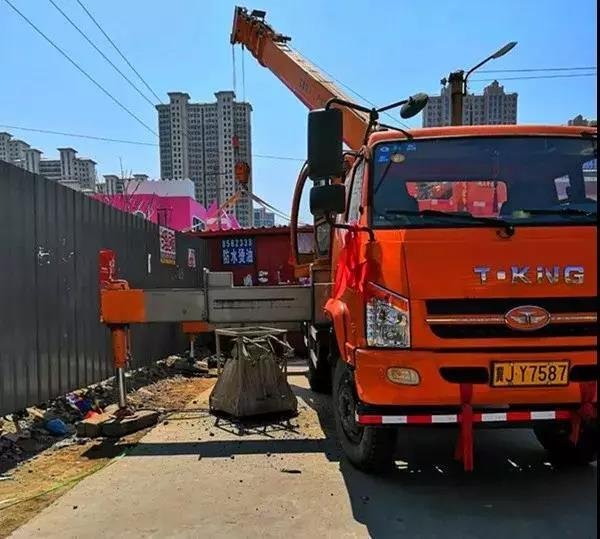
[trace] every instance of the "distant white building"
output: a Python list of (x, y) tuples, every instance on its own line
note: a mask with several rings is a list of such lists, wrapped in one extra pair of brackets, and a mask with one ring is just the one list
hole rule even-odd
[(585, 118), (580, 114), (568, 121), (568, 125), (571, 126), (585, 126), (596, 127), (597, 125), (597, 121), (595, 120), (590, 120)]
[(102, 183), (98, 184), (98, 191), (106, 195), (123, 194), (154, 194), (162, 196), (178, 196), (194, 198), (195, 191), (194, 184), (190, 179), (156, 180), (150, 180), (148, 175), (144, 174), (134, 174), (128, 178), (123, 178), (116, 175), (109, 174), (103, 176), (105, 181)]
[(50, 159), (41, 159), (39, 165), (39, 173), (47, 178), (77, 190), (92, 192), (96, 191), (97, 174), (96, 173), (96, 162), (91, 159), (76, 157), (77, 150), (69, 148), (59, 148), (59, 159), (54, 160)]
[(42, 151), (31, 147), (27, 142), (17, 139), (13, 139), (11, 134), (6, 132), (0, 132), (0, 160), (6, 161), (30, 172), (42, 175), (51, 180), (81, 191), (96, 192), (96, 162), (91, 159), (76, 157), (77, 151), (72, 148), (59, 148), (59, 159), (42, 159)]
[(256, 208), (256, 206), (253, 210), (254, 216), (254, 228), (267, 227), (275, 227), (275, 216), (273, 212), (268, 212), (264, 207)]
[[(495, 80), (489, 85), (485, 87), (482, 95), (470, 94), (465, 95), (463, 101), (463, 113), (462, 124), (467, 125), (484, 125), (517, 124), (517, 109), (518, 93), (505, 93), (504, 88)], [(422, 127), (451, 126), (451, 93), (449, 85), (441, 89), (441, 96), (430, 96), (427, 104), (423, 111)]]
[(19, 139), (13, 139), (11, 134), (6, 132), (0, 132), (0, 160), (8, 162), (33, 173), (39, 173), (39, 165), (42, 152), (36, 148), (31, 148), (29, 144)]

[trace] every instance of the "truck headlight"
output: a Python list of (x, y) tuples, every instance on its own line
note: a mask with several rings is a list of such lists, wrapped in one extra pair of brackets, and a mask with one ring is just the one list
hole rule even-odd
[(377, 285), (370, 283), (370, 291), (372, 295), (366, 304), (366, 337), (368, 346), (378, 347), (405, 348), (410, 348), (410, 313), (408, 300)]

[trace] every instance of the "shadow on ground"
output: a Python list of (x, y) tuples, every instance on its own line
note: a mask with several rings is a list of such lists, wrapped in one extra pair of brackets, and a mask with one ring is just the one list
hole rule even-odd
[[(524, 537), (564, 538), (569, 537), (583, 539), (596, 537), (596, 465), (569, 469), (555, 469), (548, 461), (545, 453), (528, 430), (476, 431), (475, 472), (468, 474), (452, 459), (457, 432), (453, 429), (405, 428), (399, 432), (397, 451), (397, 468), (383, 476), (371, 476), (355, 470), (341, 454), (330, 409), (330, 398), (299, 386), (291, 379), (293, 390), (307, 405), (314, 409), (325, 437), (317, 439), (298, 438), (297, 428), (285, 421), (244, 425), (241, 432), (239, 423), (219, 419), (214, 426), (239, 435), (237, 440), (203, 440), (185, 443), (139, 443), (129, 454), (136, 456), (195, 455), (199, 457), (226, 458), (249, 454), (322, 453), (332, 462), (337, 463), (347, 491), (354, 519), (366, 527), (370, 537), (459, 538), (514, 539)], [(277, 437), (259, 440), (243, 437), (244, 433), (268, 435), (277, 432)], [(290, 438), (280, 436), (285, 430), (290, 430)]]
[[(596, 506), (597, 502), (596, 465), (560, 470), (554, 468), (529, 430), (509, 430), (477, 431), (475, 435), (476, 451), (476, 470), (468, 475), (452, 458), (457, 432), (453, 429), (434, 430), (412, 427), (400, 430), (397, 448), (397, 468), (384, 476), (372, 476), (358, 471), (344, 457), (340, 458), (340, 471), (345, 482), (355, 519), (366, 526), (371, 537), (443, 537), (499, 539), (529, 537), (563, 538), (567, 537), (596, 538)], [(321, 426), (328, 439), (337, 440), (329, 398), (295, 385), (294, 392), (317, 412)]]

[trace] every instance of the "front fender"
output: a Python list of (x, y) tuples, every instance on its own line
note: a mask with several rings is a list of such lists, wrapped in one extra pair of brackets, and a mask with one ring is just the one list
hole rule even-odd
[(331, 320), (333, 325), (336, 340), (341, 359), (345, 362), (350, 364), (354, 364), (354, 354), (351, 354), (347, 346), (348, 338), (347, 338), (350, 320), (348, 307), (344, 302), (339, 299), (330, 298), (325, 304), (324, 309)]

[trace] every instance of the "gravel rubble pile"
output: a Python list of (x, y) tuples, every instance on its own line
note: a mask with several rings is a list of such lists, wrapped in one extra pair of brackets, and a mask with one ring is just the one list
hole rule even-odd
[[(30, 459), (38, 453), (48, 448), (58, 449), (70, 445), (87, 442), (85, 438), (77, 438), (75, 425), (89, 414), (102, 413), (108, 406), (118, 401), (116, 379), (112, 377), (104, 381), (0, 418), (0, 480), (9, 480), (11, 475), (6, 473), (20, 462)], [(144, 387), (153, 384), (167, 383), (169, 378), (203, 376), (210, 376), (207, 360), (192, 360), (186, 357), (171, 356), (152, 365), (127, 372), (126, 377), (127, 390), (130, 395), (128, 402), (133, 409), (153, 409), (154, 393)]]

